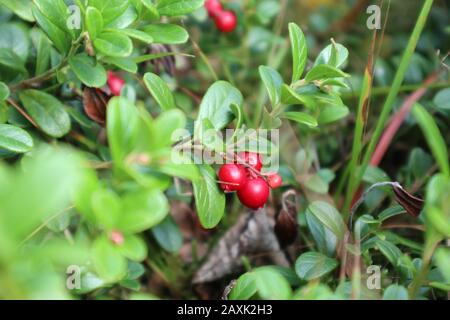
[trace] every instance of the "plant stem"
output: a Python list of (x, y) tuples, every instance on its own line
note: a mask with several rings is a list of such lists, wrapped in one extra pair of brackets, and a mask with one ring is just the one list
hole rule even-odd
[(346, 196), (345, 204), (343, 210), (345, 215), (348, 215), (349, 210), (354, 193), (361, 181), (364, 173), (368, 166), (371, 157), (377, 144), (393, 106), (405, 76), (411, 58), (414, 52), (425, 24), (433, 2), (433, 0), (426, 0), (423, 6), (400, 63), (399, 67), (392, 84), (391, 88), (384, 104), (374, 132), (372, 136), (360, 167), (357, 173), (352, 177), (350, 177), (350, 181)]

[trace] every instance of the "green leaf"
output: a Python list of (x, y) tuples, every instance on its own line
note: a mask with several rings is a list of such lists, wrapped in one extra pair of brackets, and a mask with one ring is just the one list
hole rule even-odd
[(42, 29), (53, 43), (56, 48), (60, 53), (65, 54), (68, 52), (71, 45), (71, 38), (70, 34), (61, 29), (51, 21), (44, 15), (42, 13), (37, 7), (33, 6), (32, 9), (33, 14), (37, 22)]
[(394, 267), (396, 267), (398, 261), (402, 255), (402, 253), (399, 248), (395, 245), (388, 241), (382, 240), (383, 239), (377, 237), (375, 240), (375, 244), (378, 248)]
[(0, 124), (2, 124), (8, 121), (9, 115), (9, 110), (8, 106), (5, 101), (0, 101)]
[(306, 221), (309, 229), (313, 237), (319, 251), (329, 256), (333, 256), (336, 249), (337, 241), (337, 237), (316, 218), (310, 211), (307, 210), (305, 211)]
[(281, 98), (281, 87), (283, 83), (283, 80), (280, 74), (275, 70), (269, 67), (263, 66), (259, 66), (259, 72), (260, 76), (264, 83), (268, 93), (271, 102), (273, 107), (277, 106), (280, 102)]
[(326, 227), (342, 242), (346, 229), (343, 219), (339, 212), (331, 205), (325, 202), (321, 201), (315, 201), (309, 205), (307, 210), (310, 212)]
[(100, 11), (104, 21), (104, 25), (106, 26), (111, 23), (125, 13), (130, 4), (128, 0), (89, 0), (88, 5), (96, 8)]
[(289, 31), (293, 61), (293, 68), (292, 83), (293, 83), (300, 79), (304, 71), (306, 65), (307, 59), (307, 45), (305, 37), (302, 31), (299, 26), (294, 23), (289, 23)]
[(3, 5), (20, 17), (20, 18), (29, 22), (34, 22), (34, 17), (33, 17), (29, 0), (0, 0), (0, 4)]
[(344, 65), (348, 58), (349, 53), (347, 49), (342, 45), (338, 43), (332, 43), (322, 50), (319, 54), (314, 64), (314, 65), (327, 64), (332, 66), (338, 68), (342, 67)]
[(151, 1), (153, 0), (141, 0), (142, 4), (144, 5), (147, 10), (147, 16), (151, 19), (155, 20), (159, 20), (160, 16), (155, 4)]
[(64, 1), (65, 0), (33, 0), (33, 3), (46, 19), (53, 24), (62, 31), (70, 34), (72, 31), (68, 29), (67, 24), (69, 13), (68, 9)]
[(166, 83), (158, 75), (151, 73), (146, 73), (144, 76), (144, 82), (147, 88), (151, 93), (154, 98), (162, 110), (167, 110), (176, 108), (175, 100), (170, 89)]
[(382, 222), (392, 217), (402, 214), (406, 213), (406, 211), (402, 206), (398, 205), (391, 207), (384, 210), (379, 214), (378, 219), (381, 223)]
[(130, 58), (107, 57), (106, 57), (102, 60), (106, 63), (111, 64), (121, 69), (131, 73), (136, 73), (138, 69), (138, 67), (136, 63)]
[(35, 75), (39, 75), (47, 71), (49, 67), (50, 63), (51, 45), (49, 40), (45, 34), (41, 30), (36, 28), (32, 30), (32, 35), (34, 35), (33, 39), (35, 44), (36, 50), (36, 64)]
[(126, 57), (131, 54), (133, 49), (133, 45), (131, 39), (119, 32), (114, 31), (110, 31), (106, 32), (102, 32), (94, 41), (94, 46), (99, 52), (108, 56), (115, 57)]
[(92, 194), (92, 198), (91, 203), (92, 209), (96, 217), (97, 224), (98, 224), (107, 230), (111, 230), (115, 228), (121, 214), (121, 203), (120, 198), (117, 194), (110, 190), (106, 189), (99, 189)]
[(317, 127), (318, 124), (316, 119), (312, 116), (306, 113), (300, 112), (284, 112), (281, 116), (281, 118), (283, 118), (291, 120), (301, 124), (304, 124), (310, 127)]
[(348, 107), (344, 106), (327, 106), (325, 107), (320, 109), (320, 114), (318, 118), (319, 125), (320, 124), (326, 124), (337, 121), (345, 117), (349, 114), (349, 110)]
[(157, 8), (158, 12), (162, 15), (171, 16), (179, 16), (183, 15), (188, 14), (200, 8), (204, 4), (204, 0), (159, 0), (157, 4)]
[(24, 130), (18, 127), (12, 125), (4, 124), (0, 124), (0, 149), (4, 149), (10, 151), (18, 153), (23, 153), (29, 151), (33, 146), (33, 141), (30, 135)]
[(273, 268), (269, 266), (261, 267), (256, 269), (252, 272), (259, 296), (263, 299), (272, 300), (286, 300), (291, 298), (292, 292), (289, 284), (285, 278), (278, 272)]
[[(24, 61), (18, 56), (10, 49), (0, 49), (0, 69), (2, 66), (11, 70), (16, 71), (23, 74), (27, 74), (27, 70), (26, 70)], [(0, 78), (1, 80), (1, 76), (0, 74)]]
[(71, 128), (70, 118), (63, 105), (60, 101), (51, 95), (39, 90), (30, 89), (21, 92), (19, 96), (26, 110), (35, 121), (39, 127), (43, 131), (47, 134), (52, 137), (58, 138), (63, 136), (69, 132)]
[(309, 94), (303, 94), (295, 92), (291, 87), (285, 84), (283, 84), (281, 88), (281, 100), (284, 104), (291, 105), (303, 105), (308, 108), (310, 109), (314, 109), (315, 107), (315, 101), (313, 97)]
[(229, 300), (248, 300), (256, 293), (257, 289), (254, 276), (251, 272), (249, 273), (245, 273), (239, 277), (230, 293), (228, 297)]
[(215, 227), (219, 223), (223, 216), (225, 207), (225, 194), (220, 190), (216, 181), (216, 175), (214, 171), (210, 166), (204, 165), (200, 165), (199, 168), (202, 178), (197, 180), (193, 181), (194, 194), (197, 211), (201, 223), (204, 228), (210, 229)]
[(95, 268), (98, 273), (100, 277), (108, 282), (115, 282), (121, 280), (126, 274), (127, 268), (127, 264), (126, 260), (115, 246), (105, 237), (101, 237), (96, 239), (93, 245), (92, 250), (92, 257)]
[(319, 278), (327, 274), (333, 270), (337, 267), (338, 263), (335, 259), (330, 258), (320, 253), (316, 252), (306, 252), (299, 257), (296, 261), (295, 265), (295, 269), (298, 276), (302, 279), (308, 281)]
[(149, 44), (153, 42), (153, 37), (147, 33), (143, 31), (134, 29), (122, 29), (121, 32), (122, 33), (130, 37), (138, 40), (143, 42), (144, 43)]
[(94, 87), (98, 88), (103, 86), (106, 84), (107, 78), (106, 72), (104, 68), (100, 63), (96, 62), (94, 58), (90, 57), (85, 54), (78, 54), (80, 55), (73, 56), (69, 58), (69, 65), (76, 75), (86, 86), (90, 87)]
[(305, 79), (307, 82), (311, 82), (317, 80), (322, 80), (332, 78), (348, 77), (349, 75), (340, 70), (335, 67), (328, 65), (322, 64), (314, 67), (307, 73)]
[(403, 286), (397, 284), (393, 284), (388, 287), (384, 291), (382, 300), (408, 300), (408, 293), (407, 289)]
[(440, 109), (445, 110), (450, 110), (450, 88), (448, 88), (443, 90), (442, 90), (437, 93), (433, 100), (434, 104)]
[(200, 178), (199, 173), (197, 167), (188, 155), (184, 155), (172, 149), (170, 149), (169, 153), (163, 163), (160, 164), (159, 171), (163, 173), (171, 176), (176, 177), (187, 179), (192, 181)]
[(187, 31), (183, 28), (177, 25), (173, 24), (164, 24), (152, 24), (147, 26), (143, 28), (143, 31), (152, 37), (154, 43), (169, 44), (182, 44), (186, 42), (189, 38)]
[(9, 96), (10, 92), (9, 88), (5, 83), (1, 82), (0, 83), (0, 101), (2, 101), (6, 100)]
[(90, 37), (91, 42), (92, 40), (93, 42), (102, 31), (104, 26), (103, 22), (103, 18), (101, 13), (97, 8), (89, 6), (86, 10), (86, 27)]
[(438, 248), (435, 255), (436, 264), (443, 276), (447, 282), (448, 283), (450, 283), (450, 249), (448, 248)]
[(231, 104), (242, 105), (243, 99), (241, 92), (226, 81), (218, 81), (211, 86), (206, 93), (201, 103), (199, 113), (195, 125), (195, 133), (198, 134), (202, 131), (203, 121), (204, 119), (208, 119), (212, 124), (216, 130), (221, 130), (233, 120), (234, 114), (230, 108)]
[(160, 246), (167, 251), (174, 253), (179, 252), (184, 241), (180, 229), (170, 216), (168, 216), (159, 224), (153, 228), (151, 230), (155, 238)]
[(136, 191), (125, 195), (122, 200), (123, 206), (123, 212), (118, 225), (121, 230), (126, 233), (137, 233), (148, 229), (160, 223), (167, 215), (169, 208), (167, 199), (161, 191), (157, 190), (143, 190), (141, 191)]
[(118, 163), (124, 160), (127, 154), (132, 151), (138, 138), (138, 121), (139, 119), (138, 112), (135, 106), (129, 103), (127, 99), (122, 97), (115, 97), (109, 101), (107, 112), (107, 132), (112, 158)]
[(160, 114), (160, 116), (154, 121), (153, 130), (153, 135), (156, 139), (150, 142), (152, 151), (161, 149), (165, 147), (170, 147), (175, 141), (172, 140), (172, 135), (176, 130), (184, 128), (186, 124), (186, 117), (182, 111), (178, 109), (171, 109), (173, 110), (166, 111)]
[(0, 48), (4, 48), (12, 50), (15, 54), (21, 58), (21, 60), (26, 61), (29, 54), (29, 50), (30, 44), (29, 36), (26, 29), (22, 26), (18, 24), (14, 23), (4, 23), (0, 25), (0, 34), (2, 35), (0, 38)]
[(117, 246), (120, 253), (129, 259), (137, 262), (142, 261), (146, 258), (147, 254), (147, 246), (142, 238), (134, 235), (126, 235), (124, 238), (124, 244)]
[(416, 103), (413, 108), (412, 111), (413, 116), (415, 117), (427, 141), (428, 145), (432, 152), (443, 174), (450, 178), (450, 166), (448, 161), (449, 157), (446, 144), (444, 139), (440, 132), (439, 128), (435, 122), (432, 117), (420, 104)]

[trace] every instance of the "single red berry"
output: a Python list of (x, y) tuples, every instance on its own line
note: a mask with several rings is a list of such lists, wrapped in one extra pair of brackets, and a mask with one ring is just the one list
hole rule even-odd
[(214, 17), (218, 15), (219, 13), (223, 11), (223, 7), (220, 1), (218, 0), (206, 0), (204, 5), (210, 17)]
[(268, 177), (268, 183), (271, 188), (275, 189), (281, 186), (283, 181), (282, 182), (282, 178), (279, 174), (273, 173), (275, 174), (270, 174)]
[(247, 181), (246, 173), (244, 169), (241, 165), (233, 164), (224, 164), (220, 169), (218, 173), (218, 177), (221, 182), (220, 187), (225, 191), (230, 192), (239, 190)]
[(125, 82), (121, 77), (117, 76), (114, 72), (110, 71), (108, 71), (108, 81), (107, 79), (108, 86), (111, 91), (112, 94), (116, 96), (120, 96), (121, 92), (122, 89), (125, 84)]
[(248, 180), (246, 184), (237, 192), (238, 197), (243, 205), (255, 210), (263, 207), (267, 201), (270, 191), (269, 187), (266, 181), (259, 177), (254, 179)]
[(232, 32), (236, 27), (237, 23), (237, 19), (235, 13), (232, 11), (222, 11), (215, 15), (214, 19), (217, 27), (221, 32), (226, 33)]
[(119, 246), (123, 244), (124, 242), (124, 238), (123, 234), (119, 231), (115, 230), (111, 231), (111, 232), (109, 237), (112, 243)]
[(244, 162), (252, 167), (259, 172), (261, 171), (262, 167), (263, 166), (261, 157), (258, 153), (250, 152), (240, 152), (238, 155), (238, 163), (240, 163)]

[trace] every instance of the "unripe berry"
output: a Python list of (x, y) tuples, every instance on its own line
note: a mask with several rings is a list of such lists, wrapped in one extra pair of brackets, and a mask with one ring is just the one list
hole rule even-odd
[(112, 71), (108, 71), (108, 77), (107, 82), (108, 86), (111, 91), (112, 94), (116, 96), (120, 96), (121, 92), (122, 89), (125, 84), (125, 82), (122, 78), (118, 76), (114, 73)]
[(263, 165), (262, 162), (260, 155), (256, 153), (250, 152), (240, 152), (238, 155), (238, 163), (242, 163), (243, 162), (252, 167), (259, 172), (261, 171)]
[(232, 32), (236, 27), (237, 23), (237, 19), (235, 13), (231, 11), (222, 11), (217, 13), (214, 18), (217, 27), (221, 32), (226, 33)]
[(123, 234), (119, 231), (115, 230), (111, 231), (111, 232), (109, 237), (112, 243), (119, 246), (123, 244), (124, 242), (124, 238)]
[(237, 192), (238, 197), (243, 205), (247, 206), (247, 207), (255, 210), (263, 207), (267, 201), (268, 197), (269, 197), (270, 191), (269, 187), (266, 181), (259, 177), (254, 179), (248, 180), (246, 184)]
[(239, 190), (247, 181), (246, 173), (244, 169), (241, 165), (235, 164), (224, 164), (220, 169), (218, 173), (218, 177), (221, 183), (220, 184), (221, 188), (225, 191), (230, 192)]
[(281, 186), (283, 181), (282, 182), (282, 177), (278, 174), (275, 173), (268, 176), (268, 183), (271, 188), (275, 189)]

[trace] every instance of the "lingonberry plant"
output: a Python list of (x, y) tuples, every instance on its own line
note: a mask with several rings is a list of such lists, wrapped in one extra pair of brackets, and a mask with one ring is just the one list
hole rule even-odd
[(419, 7), (404, 3), (383, 8), (383, 18), (408, 9), (418, 19), (401, 26), (390, 20), (380, 22), (380, 29), (368, 30), (361, 2), (250, 0), (0, 0), (0, 298), (27, 299), (153, 299), (157, 298), (292, 299), (447, 299), (450, 288), (450, 225), (449, 104), (448, 55), (437, 56), (436, 52), (448, 52), (449, 10), (426, 0)]

